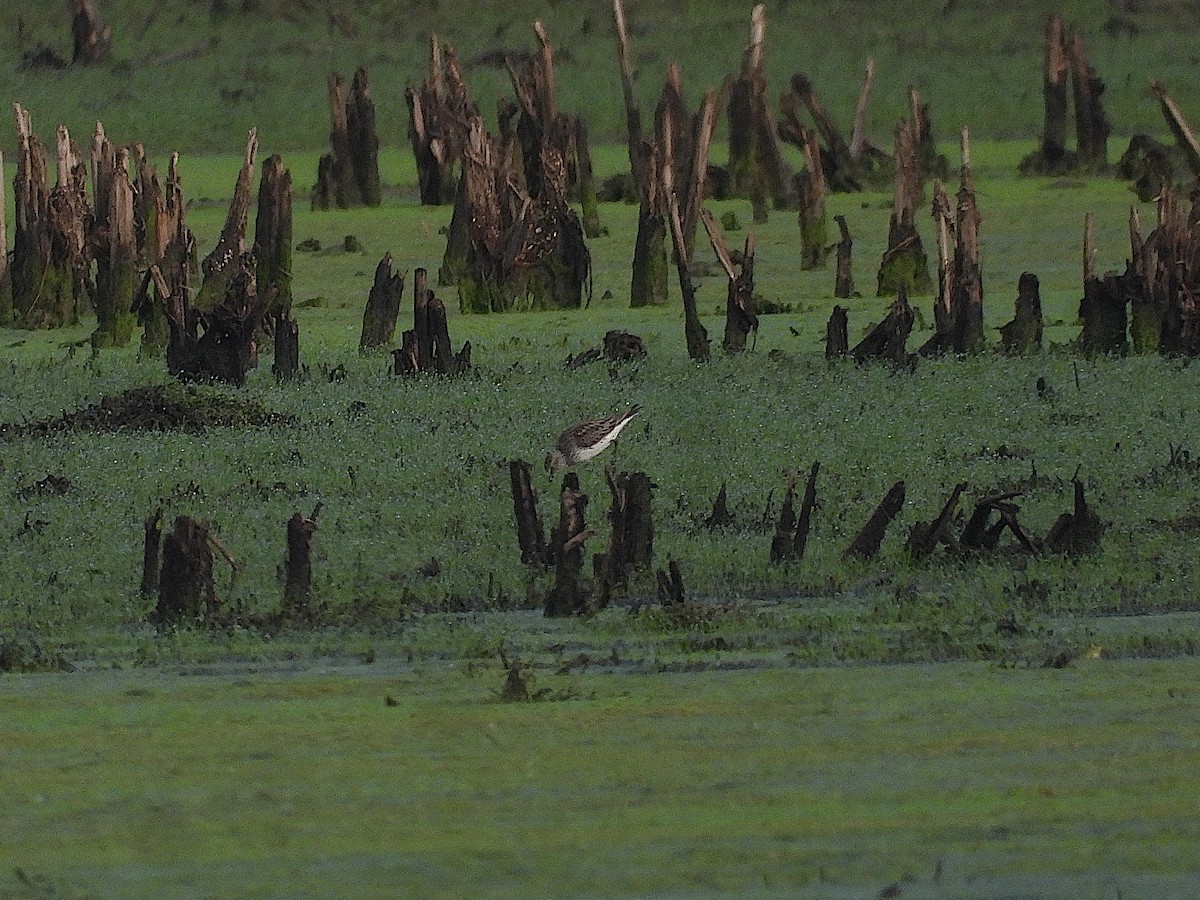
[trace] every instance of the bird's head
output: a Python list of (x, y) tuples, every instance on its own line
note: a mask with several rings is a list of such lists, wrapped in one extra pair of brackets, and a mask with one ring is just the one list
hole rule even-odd
[(545, 468), (550, 477), (554, 477), (558, 471), (567, 468), (567, 463), (563, 454), (556, 448), (549, 452), (545, 459)]

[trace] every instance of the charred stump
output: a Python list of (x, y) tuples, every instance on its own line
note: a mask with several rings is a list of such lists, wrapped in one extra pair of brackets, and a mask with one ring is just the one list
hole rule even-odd
[(278, 382), (291, 381), (300, 370), (299, 355), (299, 330), (297, 321), (292, 317), (289, 309), (276, 304), (276, 310), (273, 315), (274, 325), (274, 358), (272, 370)]
[(712, 509), (704, 524), (706, 529), (710, 532), (717, 532), (727, 530), (734, 526), (734, 518), (728, 507), (727, 486), (724, 480), (714, 500)]
[(827, 322), (825, 357), (830, 360), (843, 358), (849, 355), (848, 332), (848, 318), (846, 310), (839, 305), (835, 305)]
[(1027, 272), (1020, 275), (1014, 318), (999, 329), (1002, 349), (1009, 354), (1023, 354), (1041, 350), (1044, 330), (1040, 297), (1039, 282), (1036, 275)]
[(851, 298), (854, 294), (853, 269), (852, 264), (853, 242), (845, 217), (837, 214), (834, 218), (839, 228), (840, 237), (836, 252), (836, 270), (834, 296), (840, 299)]
[(251, 197), (251, 189), (258, 146), (256, 129), (252, 128), (248, 134), (246, 152), (222, 230), (216, 246), (201, 263), (203, 280), (194, 302), (196, 309), (203, 311), (211, 310), (227, 296), (231, 284), (252, 268), (252, 259), (247, 252), (246, 234)]
[(1089, 64), (1081, 34), (1075, 33), (1069, 37), (1068, 50), (1076, 118), (1077, 160), (1079, 168), (1091, 172), (1101, 172), (1107, 169), (1107, 140), (1111, 131), (1111, 126), (1101, 101), (1105, 86), (1093, 67)]
[(647, 474), (639, 472), (615, 474), (609, 466), (606, 470), (606, 478), (611, 494), (610, 521), (612, 528), (607, 552), (597, 555), (595, 562), (599, 577), (599, 604), (603, 608), (628, 588), (629, 580), (636, 569), (650, 567), (653, 557), (653, 526), (651, 508), (652, 484)]
[(667, 570), (658, 569), (656, 573), (657, 591), (658, 601), (665, 606), (679, 605), (686, 602), (686, 591), (680, 567), (678, 561), (671, 559), (668, 563)]
[[(820, 152), (815, 135), (806, 129), (804, 135), (804, 152), (806, 167), (796, 178), (796, 191), (799, 209), (798, 216), (801, 247), (801, 270), (812, 270), (824, 267), (828, 250), (827, 245), (826, 195), (828, 190), (823, 171)], [(844, 240), (848, 237), (843, 233)]]
[(341, 74), (332, 72), (327, 83), (331, 118), (331, 153), (322, 156), (318, 166), (318, 175), (312, 202), (314, 209), (377, 207), (381, 204), (381, 187), (378, 165), (379, 142), (376, 127), (376, 113), (370, 93), (366, 68), (358, 68), (348, 91)]
[(922, 193), (921, 176), (916, 157), (915, 139), (912, 124), (902, 119), (895, 130), (895, 148), (894, 206), (889, 225), (888, 245), (879, 266), (877, 296), (894, 296), (902, 284), (910, 295), (922, 295), (932, 292), (932, 283), (928, 271), (928, 262), (915, 221), (915, 212)]
[(268, 158), (263, 166), (259, 190), (253, 249), (256, 267), (256, 281), (261, 291), (273, 289), (276, 294), (271, 314), (290, 311), (293, 299), (292, 290), (293, 209), (292, 182), (290, 171), (284, 168), (281, 156), (277, 154)]
[(27, 329), (54, 328), (76, 323), (89, 300), (91, 259), (87, 239), (87, 228), (90, 212), (86, 188), (86, 165), (81, 161), (65, 126), (58, 127), (56, 145), (57, 185), (49, 188), (45, 148), (33, 133), (29, 113), (18, 104), (13, 104), (19, 143), (14, 191), (15, 223), (10, 272), (14, 326)]
[(905, 495), (905, 481), (898, 481), (889, 490), (844, 553), (845, 558), (872, 559), (877, 555), (889, 524), (902, 509)]
[(701, 218), (714, 250), (728, 278), (725, 332), (722, 346), (726, 353), (738, 353), (745, 349), (748, 335), (753, 331), (757, 332), (758, 324), (754, 294), (754, 275), (755, 237), (753, 231), (747, 235), (739, 273), (736, 268), (719, 227), (707, 209), (702, 209)]
[(157, 624), (167, 624), (190, 621), (203, 621), (214, 615), (219, 607), (213, 573), (213, 550), (210, 544), (210, 525), (185, 516), (177, 516), (171, 531), (165, 536), (162, 549), (162, 566), (159, 581), (157, 605), (151, 619)]
[(159, 589), (160, 565), (163, 525), (163, 512), (160, 506), (154, 514), (144, 519), (144, 540), (143, 569), (140, 590), (141, 596), (147, 599), (156, 595)]
[(312, 602), (312, 541), (317, 528), (317, 520), (322, 504), (318, 502), (311, 517), (306, 517), (297, 510), (287, 523), (286, 530), (287, 553), (284, 568), (284, 588), (282, 610), (284, 618), (295, 621), (307, 621), (312, 619), (316, 611)]
[(440, 205), (453, 202), (460, 177), (462, 155), (466, 147), (469, 122), (480, 113), (470, 98), (457, 54), (452, 46), (432, 35), (429, 76), (419, 88), (408, 88), (405, 93), (409, 114), (409, 134), (416, 163), (420, 198), (422, 205)]
[[(1020, 492), (1007, 492), (984, 498), (976, 502), (975, 507), (962, 533), (959, 544), (962, 549), (976, 551), (994, 551), (1005, 528), (1009, 529), (1022, 549), (1030, 555), (1040, 552), (1036, 542), (1018, 520), (1019, 507), (1012, 501)], [(997, 521), (991, 522), (993, 512), (999, 515)]]
[(112, 27), (101, 22), (93, 4), (92, 0), (73, 0), (72, 19), (73, 52), (72, 64), (90, 65), (101, 62), (111, 51), (112, 43)]
[(766, 19), (765, 5), (759, 4), (753, 8), (749, 44), (744, 55), (741, 73), (731, 86), (728, 103), (730, 188), (733, 195), (745, 197), (771, 197), (778, 209), (792, 206), (791, 176), (781, 150), (773, 119), (767, 104), (767, 85), (764, 62)]
[(1128, 348), (1126, 307), (1129, 293), (1126, 280), (1114, 273), (1097, 278), (1094, 267), (1093, 215), (1089, 212), (1085, 217), (1083, 252), (1084, 260), (1083, 293), (1079, 308), (1079, 316), (1082, 326), (1077, 342), (1080, 351), (1088, 355), (1117, 354), (1126, 352)]
[(117, 151), (105, 136), (103, 127), (98, 121), (93, 141), (92, 156), (95, 207), (90, 241), (96, 264), (94, 304), (98, 325), (91, 339), (93, 348), (126, 346), (132, 338), (136, 317), (132, 309), (138, 281), (139, 250), (135, 217), (135, 188), (129, 177), (129, 152), (124, 147)]
[[(257, 294), (253, 274), (247, 265), (228, 286), (224, 299), (219, 306), (207, 312), (195, 310), (188, 301), (186, 294), (170, 293), (165, 298), (169, 337), (167, 351), (167, 367), (170, 374), (181, 379), (211, 379), (239, 386), (244, 384), (247, 373), (257, 366), (257, 336), (261, 330), (272, 298), (269, 292), (262, 295)], [(159, 284), (160, 290), (166, 291), (166, 284)]]
[(536, 493), (532, 485), (531, 466), (527, 461), (514, 459), (509, 462), (511, 488), (517, 533), (522, 563), (536, 569), (548, 567), (551, 562), (545, 543), (543, 526), (538, 507)]
[(399, 375), (414, 375), (424, 373), (443, 375), (459, 375), (470, 370), (471, 345), (467, 341), (456, 355), (453, 351), (449, 335), (446, 311), (443, 303), (428, 287), (427, 271), (418, 267), (414, 274), (414, 328), (403, 333), (401, 349), (393, 351), (394, 358), (393, 373)]
[(593, 529), (587, 527), (585, 519), (588, 497), (581, 489), (577, 474), (572, 471), (564, 476), (560, 494), (560, 517), (558, 525), (552, 532), (550, 541), (552, 557), (555, 565), (555, 582), (545, 600), (544, 613), (546, 617), (563, 617), (581, 614), (587, 610), (590, 591), (583, 574), (584, 542), (594, 534)]
[(898, 368), (911, 364), (912, 358), (906, 349), (906, 343), (916, 316), (908, 302), (906, 290), (902, 286), (893, 302), (886, 317), (876, 325), (871, 330), (849, 353), (859, 365), (870, 360), (880, 359), (888, 361)]
[(380, 261), (376, 269), (373, 283), (364, 312), (359, 352), (366, 352), (390, 345), (393, 339), (403, 293), (407, 272), (392, 272), (392, 255), (388, 251)]
[(153, 241), (147, 243), (147, 258), (152, 260), (134, 300), (134, 312), (143, 329), (141, 350), (154, 354), (160, 353), (169, 343), (169, 330), (166, 317), (167, 298), (171, 296), (189, 296), (191, 272), (195, 264), (195, 239), (185, 222), (186, 209), (178, 167), (178, 152), (171, 156), (165, 187), (160, 187), (156, 173), (150, 173), (146, 181), (150, 186), (154, 212), (147, 217), (154, 222)]

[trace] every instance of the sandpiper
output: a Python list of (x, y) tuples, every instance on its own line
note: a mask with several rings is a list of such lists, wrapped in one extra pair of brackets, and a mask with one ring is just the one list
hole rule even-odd
[(545, 466), (551, 477), (562, 469), (576, 466), (591, 459), (615, 442), (620, 432), (640, 412), (640, 406), (634, 405), (627, 411), (604, 419), (581, 422), (565, 430), (559, 437), (555, 446), (546, 457)]

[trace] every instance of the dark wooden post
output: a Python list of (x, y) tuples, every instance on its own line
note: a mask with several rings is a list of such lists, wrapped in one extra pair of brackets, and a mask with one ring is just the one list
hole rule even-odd
[(317, 526), (317, 519), (322, 505), (318, 502), (311, 517), (305, 517), (297, 510), (286, 524), (286, 535), (287, 554), (285, 564), (285, 583), (282, 610), (284, 617), (295, 620), (310, 620), (315, 612), (312, 603), (312, 542)]
[(1124, 353), (1128, 348), (1126, 298), (1120, 279), (1114, 275), (1101, 279), (1095, 274), (1094, 259), (1093, 213), (1085, 214), (1083, 251), (1084, 261), (1083, 284), (1084, 294), (1078, 311), (1082, 326), (1078, 341), (1079, 350), (1089, 355), (1112, 353)]
[(1040, 148), (1020, 162), (1020, 171), (1025, 174), (1047, 174), (1066, 171), (1073, 162), (1066, 149), (1068, 98), (1068, 80), (1070, 65), (1065, 26), (1061, 14), (1055, 13), (1048, 16), (1045, 34), (1044, 85), (1044, 123)]
[(299, 334), (298, 323), (291, 315), (290, 310), (276, 304), (276, 310), (274, 314), (274, 358), (272, 371), (278, 382), (291, 381), (299, 371)]
[(844, 556), (848, 558), (871, 559), (877, 555), (889, 524), (903, 507), (905, 492), (905, 481), (897, 481), (878, 505), (866, 523), (845, 551)]
[(908, 302), (906, 290), (902, 285), (886, 317), (879, 323), (850, 351), (850, 355), (860, 364), (872, 359), (881, 359), (889, 361), (898, 367), (909, 363), (909, 355), (906, 350), (906, 342), (914, 321), (915, 315)]
[(141, 596), (147, 599), (156, 595), (159, 589), (160, 560), (163, 526), (163, 511), (160, 506), (154, 514), (144, 519), (144, 538), (143, 571), (140, 589)]
[[(679, 212), (673, 193), (668, 188), (667, 195), (668, 212), (685, 317), (685, 336), (689, 357), (696, 362), (708, 362), (711, 357), (707, 332), (700, 319), (695, 300), (695, 293), (686, 256), (686, 250)], [(669, 161), (663, 167), (664, 174), (669, 168)]]
[(1023, 354), (1042, 349), (1043, 322), (1040, 298), (1039, 282), (1036, 275), (1026, 272), (1020, 276), (1013, 320), (1000, 327), (1001, 346), (1006, 353)]
[(276, 293), (271, 314), (289, 311), (292, 305), (292, 252), (293, 248), (292, 193), (292, 181), (290, 171), (285, 168), (280, 155), (276, 154), (268, 158), (263, 166), (259, 190), (253, 250), (256, 264), (256, 280), (259, 289), (265, 291), (274, 287)]
[(319, 163), (317, 182), (313, 194), (313, 209), (350, 208), (359, 206), (378, 207), (381, 202), (375, 108), (370, 94), (366, 69), (358, 68), (348, 92), (342, 75), (333, 72), (328, 78), (328, 94), (331, 118), (331, 153), (322, 157)]
[(638, 182), (640, 204), (632, 267), (630, 307), (636, 308), (651, 305), (663, 305), (667, 304), (668, 264), (665, 244), (667, 227), (664, 212), (665, 206), (657, 142), (643, 141), (639, 150), (641, 158), (640, 167), (644, 174)]
[(547, 567), (550, 562), (544, 538), (544, 531), (537, 503), (537, 496), (532, 484), (531, 465), (524, 460), (514, 459), (509, 462), (511, 487), (518, 540), (522, 563), (535, 568)]
[(839, 305), (835, 305), (827, 322), (825, 355), (828, 360), (837, 359), (845, 357), (849, 354), (848, 333), (848, 318), (846, 310)]
[(837, 246), (836, 257), (836, 270), (834, 296), (839, 299), (850, 298), (854, 293), (853, 270), (852, 263), (853, 241), (845, 217), (837, 214), (834, 218), (839, 228), (840, 240)]
[(569, 471), (564, 477), (560, 493), (560, 517), (558, 527), (552, 532), (551, 547), (556, 568), (554, 585), (545, 600), (544, 613), (546, 617), (562, 617), (579, 614), (586, 611), (589, 591), (583, 576), (584, 542), (595, 533), (586, 525), (585, 516), (589, 497), (581, 490), (577, 474)]
[(197, 521), (187, 516), (177, 516), (172, 529), (164, 538), (157, 605), (152, 618), (156, 623), (163, 624), (185, 620), (201, 620), (215, 613), (218, 607), (213, 574), (213, 553), (209, 544), (210, 530), (207, 523)]
[(615, 474), (609, 466), (606, 470), (606, 479), (611, 492), (610, 522), (612, 527), (609, 545), (599, 567), (600, 606), (606, 606), (627, 587), (630, 578), (636, 569), (650, 567), (653, 557), (653, 526), (651, 508), (652, 485), (648, 476), (642, 472)]
[(740, 273), (735, 269), (731, 256), (719, 227), (707, 209), (702, 209), (701, 218), (714, 250), (728, 277), (726, 316), (723, 349), (728, 353), (738, 353), (745, 349), (748, 335), (758, 327), (754, 296), (754, 271), (755, 239), (753, 231), (747, 235)]
[(1070, 36), (1068, 46), (1076, 117), (1077, 153), (1079, 167), (1088, 171), (1104, 171), (1107, 167), (1107, 141), (1111, 127), (1101, 101), (1105, 85), (1088, 61), (1081, 36), (1077, 33)]
[(392, 256), (388, 251), (377, 265), (372, 287), (365, 307), (360, 342), (360, 352), (366, 352), (392, 344), (407, 272), (394, 273), (392, 269)]
[[(0, 327), (7, 327), (12, 324), (13, 312), (11, 276), (9, 266), (9, 255), (7, 251), (6, 211), (5, 192), (5, 179), (0, 176), (0, 249), (0, 283)], [(0, 150), (0, 172), (3, 172), (3, 154)]]
[(195, 240), (185, 221), (186, 208), (178, 168), (178, 152), (171, 155), (165, 188), (160, 187), (157, 175), (150, 167), (141, 180), (151, 197), (142, 196), (142, 202), (149, 201), (146, 230), (153, 240), (147, 239), (146, 256), (150, 266), (135, 297), (134, 308), (138, 321), (143, 326), (142, 343), (143, 351), (153, 354), (161, 353), (168, 344), (169, 332), (165, 312), (168, 298), (173, 294), (180, 297), (188, 296), (191, 271), (195, 257)]
[(351, 166), (363, 205), (374, 208), (381, 205), (381, 185), (378, 163), (379, 140), (377, 135), (375, 107), (370, 93), (366, 68), (359, 67), (352, 80), (347, 117), (347, 127), (350, 140)]
[(634, 88), (634, 72), (632, 63), (629, 38), (622, 0), (613, 0), (614, 22), (618, 45), (618, 62), (620, 71), (626, 116), (627, 143), (632, 181), (640, 186), (651, 169), (647, 169), (642, 154), (642, 125), (640, 108)]

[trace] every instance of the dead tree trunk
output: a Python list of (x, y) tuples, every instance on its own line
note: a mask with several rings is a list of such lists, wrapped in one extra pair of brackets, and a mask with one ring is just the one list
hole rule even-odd
[(665, 606), (678, 605), (686, 602), (686, 591), (678, 561), (670, 559), (666, 571), (660, 568), (656, 571), (657, 595), (660, 603)]
[(641, 200), (640, 204), (632, 267), (630, 307), (634, 308), (667, 304), (668, 264), (665, 241), (667, 229), (664, 211), (666, 207), (661, 178), (660, 156), (657, 141), (643, 141), (638, 153), (641, 159), (639, 167), (643, 174), (637, 184)]
[(915, 221), (915, 210), (920, 201), (922, 189), (920, 175), (915, 153), (915, 139), (911, 123), (901, 120), (896, 129), (895, 156), (894, 207), (889, 226), (888, 246), (880, 263), (877, 296), (894, 296), (902, 284), (910, 295), (922, 295), (932, 292), (932, 284), (928, 271), (928, 262)]
[(274, 358), (272, 371), (278, 382), (291, 381), (299, 371), (299, 335), (298, 322), (290, 315), (290, 310), (275, 303), (276, 309), (274, 316)]
[(103, 127), (98, 121), (93, 143), (92, 156), (95, 205), (90, 242), (96, 263), (96, 271), (94, 304), (97, 318), (97, 327), (91, 338), (94, 349), (125, 346), (131, 340), (136, 320), (132, 306), (138, 282), (138, 262), (139, 252), (134, 214), (134, 187), (128, 175), (128, 149), (116, 151), (105, 136)]
[(1050, 551), (1071, 556), (1077, 556), (1089, 553), (1097, 548), (1104, 531), (1104, 524), (1086, 502), (1082, 483), (1077, 476), (1073, 479), (1074, 495), (1074, 512), (1061, 514), (1048, 533), (1044, 543)]
[(183, 621), (203, 621), (216, 613), (219, 607), (213, 574), (213, 553), (210, 543), (210, 526), (206, 523), (197, 521), (187, 516), (180, 516), (175, 519), (172, 530), (165, 537), (162, 550), (162, 567), (159, 581), (158, 600), (152, 619), (157, 625)]
[(376, 267), (373, 285), (369, 295), (364, 313), (359, 352), (366, 352), (392, 344), (407, 272), (394, 273), (392, 269), (392, 256), (388, 251)]
[(1081, 35), (1076, 33), (1070, 36), (1068, 48), (1076, 116), (1077, 150), (1078, 166), (1088, 172), (1100, 172), (1107, 169), (1107, 139), (1112, 129), (1100, 99), (1106, 86), (1088, 62)]
[(808, 111), (824, 143), (822, 169), (830, 189), (836, 192), (856, 192), (864, 189), (863, 174), (844, 137), (818, 98), (808, 77), (802, 73), (795, 73), (790, 81), (791, 93), (785, 93), (782, 99), (783, 121), (781, 131), (785, 138), (803, 150), (805, 129), (799, 124), (798, 105), (802, 103)]
[(1044, 72), (1044, 118), (1043, 133), (1039, 149), (1021, 161), (1019, 170), (1025, 174), (1048, 174), (1066, 172), (1074, 166), (1074, 159), (1066, 149), (1068, 99), (1068, 79), (1070, 65), (1065, 26), (1060, 14), (1054, 13), (1047, 18)]
[(292, 197), (292, 183), (290, 171), (284, 168), (281, 156), (277, 154), (268, 158), (264, 163), (260, 182), (255, 229), (254, 254), (256, 269), (256, 280), (260, 290), (275, 289), (275, 298), (271, 314), (290, 311), (292, 304), (292, 250), (293, 246)]
[(282, 610), (284, 617), (291, 620), (310, 621), (316, 612), (312, 602), (312, 543), (321, 506), (319, 501), (311, 517), (305, 517), (297, 510), (286, 525), (286, 538), (287, 554), (285, 562), (285, 581)]
[(827, 322), (825, 357), (830, 360), (844, 358), (849, 354), (848, 335), (848, 319), (846, 310), (839, 305), (835, 305)]
[(463, 374), (470, 369), (471, 344), (466, 341), (458, 354), (453, 354), (448, 331), (448, 323), (444, 305), (428, 287), (426, 269), (416, 268), (414, 276), (414, 328), (402, 334), (402, 347), (394, 353), (393, 373), (399, 375), (414, 375), (424, 373), (443, 375)]
[(635, 185), (641, 185), (651, 169), (647, 169), (642, 154), (642, 130), (641, 113), (634, 88), (634, 77), (629, 40), (622, 0), (613, 0), (614, 22), (618, 45), (618, 62), (620, 71), (626, 117), (627, 144), (630, 164), (631, 179)]
[(695, 300), (695, 292), (686, 255), (686, 249), (679, 209), (670, 182), (671, 161), (669, 155), (662, 165), (662, 177), (667, 183), (665, 187), (667, 211), (675, 253), (676, 265), (684, 307), (685, 325), (685, 336), (689, 357), (696, 362), (709, 362), (710, 352), (707, 332), (700, 319)]
[(727, 275), (728, 281), (725, 332), (722, 346), (726, 353), (738, 353), (745, 349), (747, 338), (751, 331), (757, 331), (758, 325), (754, 295), (754, 273), (755, 239), (754, 233), (750, 231), (745, 243), (740, 272), (737, 270), (719, 227), (707, 209), (701, 209), (701, 218), (714, 250)]
[(847, 548), (844, 554), (845, 558), (872, 559), (877, 555), (889, 524), (902, 509), (905, 495), (905, 481), (898, 481), (889, 490), (866, 523)]
[(248, 134), (247, 146), (243, 164), (238, 177), (222, 231), (215, 247), (201, 263), (203, 281), (194, 301), (195, 309), (204, 312), (211, 310), (225, 299), (234, 280), (253, 270), (253, 260), (246, 251), (246, 233), (251, 196), (251, 188), (258, 145), (256, 129), (252, 128)]
[(606, 478), (611, 492), (611, 505), (609, 517), (612, 528), (607, 552), (596, 557), (596, 568), (599, 575), (599, 603), (603, 608), (628, 588), (629, 581), (636, 569), (650, 567), (653, 557), (653, 526), (651, 508), (651, 480), (642, 472), (615, 474), (609, 466), (606, 470)]
[(378, 140), (375, 109), (370, 95), (366, 68), (358, 68), (348, 93), (343, 78), (335, 72), (329, 76), (328, 91), (331, 116), (331, 153), (322, 157), (318, 167), (318, 178), (313, 194), (313, 209), (329, 209), (333, 205), (343, 209), (361, 206), (378, 207), (381, 202), (381, 189), (378, 166)]
[(552, 532), (551, 547), (556, 568), (555, 582), (545, 601), (544, 614), (548, 617), (565, 617), (585, 612), (590, 591), (583, 575), (584, 542), (594, 534), (594, 530), (587, 527), (585, 519), (588, 497), (580, 488), (577, 473), (571, 472), (564, 476), (560, 496), (560, 517), (558, 527)]
[(792, 206), (791, 176), (781, 150), (773, 119), (767, 104), (767, 86), (764, 63), (766, 20), (765, 5), (757, 4), (752, 13), (750, 44), (745, 51), (741, 75), (733, 82), (728, 103), (729, 127), (729, 169), (732, 194), (745, 197), (771, 197), (778, 209)]
[(1040, 299), (1039, 283), (1036, 275), (1027, 272), (1020, 275), (1014, 319), (999, 328), (1002, 349), (1009, 354), (1023, 354), (1041, 350), (1043, 337), (1043, 320)]
[(112, 45), (112, 32), (110, 26), (101, 22), (95, 10), (92, 0), (73, 0), (72, 24), (73, 46), (72, 64), (91, 65), (102, 61), (110, 52)]
[[(0, 327), (7, 327), (12, 324), (13, 314), (13, 307), (11, 277), (7, 240), (5, 189), (5, 179), (0, 176)], [(0, 150), (0, 172), (3, 172), (3, 152)]]
[(171, 156), (165, 190), (160, 188), (157, 175), (151, 171), (143, 181), (151, 186), (153, 212), (147, 215), (153, 222), (153, 241), (147, 243), (147, 258), (151, 263), (134, 300), (134, 311), (143, 329), (142, 351), (152, 354), (159, 354), (168, 345), (169, 331), (166, 316), (166, 305), (168, 296), (188, 297), (191, 270), (195, 261), (195, 240), (185, 223), (186, 206), (178, 170), (178, 153)]
[(853, 270), (852, 263), (853, 241), (844, 216), (837, 214), (834, 218), (838, 226), (840, 234), (840, 240), (837, 246), (836, 257), (836, 270), (834, 296), (840, 299), (852, 297), (854, 293)]
[(908, 302), (906, 291), (902, 285), (887, 316), (878, 324), (853, 348), (850, 355), (860, 364), (873, 359), (883, 359), (891, 362), (897, 367), (908, 365), (911, 361), (906, 349), (906, 342), (912, 327), (915, 316)]
[(1079, 307), (1079, 315), (1082, 325), (1078, 341), (1079, 350), (1088, 355), (1123, 353), (1128, 349), (1126, 304), (1127, 296), (1121, 280), (1115, 273), (1099, 279), (1094, 270), (1094, 246), (1093, 213), (1087, 213), (1085, 217), (1083, 252), (1084, 259), (1083, 280), (1084, 294)]
[(798, 216), (801, 246), (801, 270), (823, 269), (827, 254), (826, 184), (822, 167), (820, 151), (814, 133), (804, 130), (804, 151), (806, 167), (796, 178), (796, 191), (799, 209)]
[[(169, 374), (182, 379), (212, 379), (240, 386), (244, 383), (246, 374), (257, 365), (257, 339), (272, 298), (269, 292), (262, 295), (256, 293), (253, 274), (242, 272), (229, 285), (224, 299), (218, 307), (208, 312), (193, 310), (185, 294), (170, 294), (166, 296), (166, 314), (169, 330), (167, 365)], [(197, 337), (197, 329), (202, 325), (204, 333)], [(167, 286), (161, 283), (160, 290), (165, 291)]]
[(30, 116), (18, 103), (14, 106), (19, 145), (14, 193), (15, 214), (14, 243), (10, 272), (15, 326), (32, 329), (59, 327), (76, 323), (89, 298), (89, 272), (91, 263), (86, 236), (90, 212), (86, 189), (86, 166), (81, 162), (65, 127), (58, 127), (56, 144), (57, 186), (49, 189), (45, 148), (32, 132)]
[(143, 571), (140, 589), (141, 596), (146, 599), (155, 596), (159, 589), (160, 564), (163, 524), (163, 512), (160, 506), (153, 515), (144, 518), (144, 538)]
[(794, 501), (796, 476), (794, 474), (789, 477), (786, 491), (770, 552), (770, 562), (774, 564), (789, 564), (803, 559), (811, 526), (811, 519), (816, 501), (816, 480), (819, 470), (819, 462), (814, 462), (807, 479), (799, 515), (795, 514)]
[(953, 534), (952, 525), (959, 498), (968, 485), (964, 482), (956, 485), (939, 514), (932, 522), (917, 521), (910, 532), (908, 544), (909, 553), (914, 560), (920, 560), (930, 555), (939, 544), (945, 544), (953, 550), (957, 550), (957, 542)]
[(538, 509), (536, 492), (533, 487), (530, 464), (523, 460), (510, 460), (509, 468), (515, 520), (522, 563), (537, 569), (548, 567), (551, 561), (545, 545), (543, 524)]
[(470, 99), (457, 54), (452, 46), (433, 35), (431, 39), (430, 72), (425, 82), (418, 89), (408, 88), (405, 93), (409, 114), (409, 134), (416, 162), (421, 203), (425, 205), (440, 205), (453, 202), (470, 120), (479, 115), (478, 109)]

